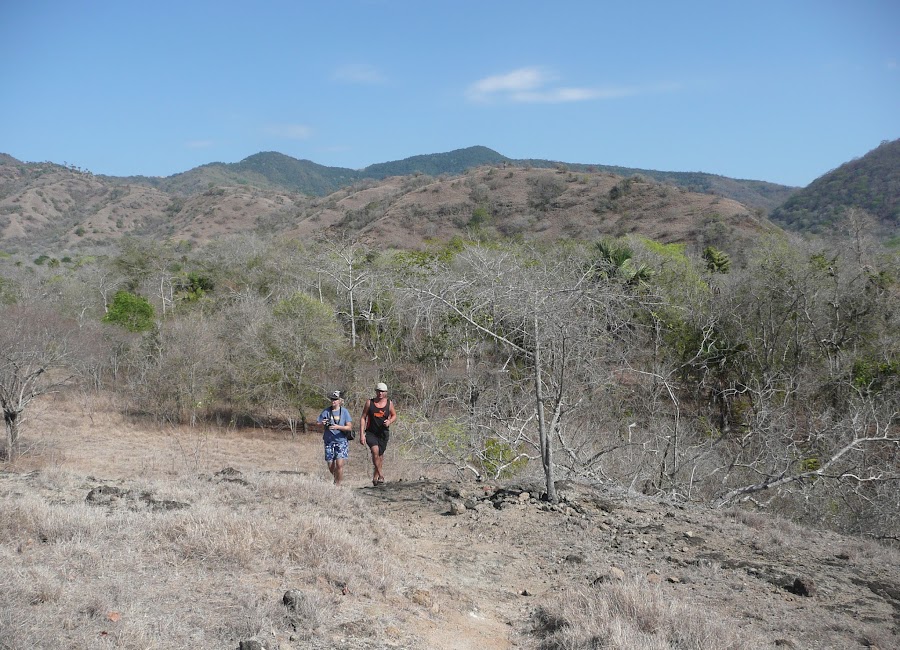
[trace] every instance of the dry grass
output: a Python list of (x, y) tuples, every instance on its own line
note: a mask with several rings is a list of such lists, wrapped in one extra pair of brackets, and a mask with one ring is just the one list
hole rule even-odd
[(602, 648), (612, 650), (673, 650), (677, 649), (712, 650), (745, 650), (770, 647), (769, 643), (742, 629), (733, 621), (728, 621), (699, 608), (682, 604), (639, 577), (621, 582), (604, 584), (597, 588), (573, 588), (560, 595), (552, 602), (539, 608), (534, 616), (535, 630), (542, 650), (574, 650)]
[[(599, 514), (592, 522), (522, 504), (449, 518), (428, 482), (399, 483), (376, 493), (369, 485), (369, 461), (355, 444), (342, 488), (331, 486), (318, 435), (291, 437), (288, 432), (178, 428), (160, 430), (117, 414), (114, 403), (83, 398), (46, 400), (33, 410), (25, 438), (28, 448), (14, 466), (0, 466), (0, 650), (43, 648), (236, 648), (240, 640), (256, 637), (276, 641), (280, 648), (512, 648), (754, 648), (784, 636), (830, 648), (826, 639), (867, 639), (879, 647), (893, 647), (884, 607), (865, 593), (894, 585), (898, 554), (880, 545), (807, 528), (752, 512), (665, 511), (647, 502)], [(822, 599), (797, 599), (779, 586), (777, 573), (791, 570), (806, 578), (803, 559), (811, 549), (843, 575), (817, 577)], [(407, 452), (400, 430), (387, 464), (391, 480), (444, 471), (420, 466)], [(591, 586), (598, 566), (621, 565), (634, 579)], [(854, 612), (868, 605), (871, 625), (841, 613), (844, 603), (827, 595), (863, 594), (852, 603)], [(86, 503), (86, 494), (99, 485), (122, 490), (118, 498)], [(845, 575), (873, 581), (852, 592)], [(820, 623), (825, 606), (832, 607), (827, 630)], [(290, 607), (281, 602), (288, 590), (295, 595)], [(582, 554), (583, 564), (560, 559)], [(651, 585), (648, 574), (664, 581)], [(219, 473), (230, 466), (240, 473)], [(535, 599), (521, 595), (525, 586)]]
[[(0, 649), (39, 648), (226, 648), (254, 635), (272, 639), (273, 632), (299, 639), (359, 618), (363, 603), (383, 604), (405, 590), (407, 577), (391, 563), (376, 560), (403, 555), (404, 538), (370, 510), (356, 491), (332, 486), (315, 436), (294, 439), (282, 432), (178, 429), (156, 430), (117, 414), (111, 405), (60, 400), (44, 402), (31, 412), (25, 452), (9, 472), (0, 472)], [(127, 490), (126, 496), (100, 505), (85, 502), (86, 493), (101, 484)], [(347, 483), (366, 484), (368, 465), (355, 448)], [(281, 603), (282, 595), (292, 588), (303, 593), (302, 602), (289, 609)], [(226, 467), (238, 468), (241, 480), (227, 480), (215, 473)], [(181, 509), (154, 508), (151, 504), (166, 501), (187, 504)]]
[[(155, 511), (136, 500), (121, 499), (105, 506), (52, 498), (54, 494), (69, 493), (79, 479), (54, 470), (25, 481), (3, 483), (0, 518), (0, 648), (75, 647), (116, 647), (120, 648), (229, 647), (252, 635), (271, 635), (273, 630), (294, 630), (295, 635), (312, 632), (324, 622), (353, 621), (359, 613), (346, 602), (384, 601), (403, 588), (404, 578), (391, 563), (372, 563), (373, 556), (391, 557), (400, 552), (388, 531), (351, 492), (299, 474), (245, 474), (246, 484), (205, 479), (143, 480), (133, 491), (188, 503), (185, 509)], [(305, 593), (304, 605), (291, 610), (282, 606), (281, 595), (291, 588)]]

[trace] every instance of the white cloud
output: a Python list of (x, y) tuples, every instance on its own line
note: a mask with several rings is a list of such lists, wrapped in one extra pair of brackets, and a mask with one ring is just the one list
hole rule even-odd
[(185, 146), (189, 149), (205, 149), (214, 146), (215, 142), (211, 140), (190, 140), (185, 143)]
[(518, 69), (506, 74), (487, 77), (470, 85), (466, 92), (468, 100), (479, 103), (503, 102), (524, 103), (564, 103), (595, 100), (614, 99), (642, 94), (676, 91), (680, 87), (676, 84), (665, 84), (641, 87), (576, 87), (554, 86), (557, 76), (545, 68), (537, 67), (527, 67)]
[(521, 68), (506, 74), (488, 77), (475, 83), (470, 88), (474, 94), (487, 94), (495, 92), (530, 90), (542, 85), (551, 79), (543, 68)]
[(269, 134), (280, 138), (296, 140), (305, 140), (311, 137), (313, 132), (310, 126), (298, 124), (279, 124), (275, 125), (271, 125), (265, 128), (265, 132)]
[(509, 98), (511, 95), (531, 93), (554, 79), (546, 69), (537, 67), (528, 67), (515, 70), (506, 74), (487, 77), (470, 85), (466, 93), (470, 100), (478, 102), (487, 102), (497, 99)]
[(382, 84), (386, 82), (386, 77), (374, 66), (367, 64), (348, 64), (338, 67), (333, 74), (333, 79), (340, 82), (356, 84), (377, 85)]
[(509, 98), (513, 101), (523, 103), (560, 103), (590, 100), (600, 98), (610, 98), (612, 95), (602, 94), (597, 90), (586, 88), (555, 88), (543, 91), (510, 93)]

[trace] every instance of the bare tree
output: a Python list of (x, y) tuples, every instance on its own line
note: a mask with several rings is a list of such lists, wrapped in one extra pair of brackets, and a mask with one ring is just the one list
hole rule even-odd
[(7, 449), (7, 458), (12, 461), (17, 455), (21, 430), (27, 407), (38, 397), (57, 391), (71, 382), (76, 376), (74, 364), (76, 354), (84, 351), (78, 340), (80, 331), (74, 322), (62, 318), (54, 312), (45, 308), (26, 306), (7, 306), (0, 311), (0, 321), (3, 325), (0, 329), (0, 407), (3, 411), (6, 431)]
[[(737, 501), (756, 500), (761, 493), (769, 494), (767, 501), (796, 492), (804, 493), (823, 486), (830, 498), (845, 501), (851, 493), (863, 502), (862, 509), (878, 512), (878, 499), (865, 497), (879, 486), (894, 485), (894, 491), (890, 498), (897, 499), (896, 487), (900, 479), (900, 434), (897, 424), (900, 414), (896, 400), (879, 400), (861, 393), (844, 416), (828, 413), (819, 416), (815, 433), (811, 438), (801, 439), (770, 436), (764, 441), (773, 453), (761, 454), (757, 449), (733, 462), (725, 471), (756, 477), (755, 481), (740, 485), (721, 495), (717, 502), (721, 506)], [(888, 509), (888, 513), (881, 513), (864, 526), (884, 531), (895, 530), (898, 522), (896, 509)]]
[(354, 349), (357, 345), (357, 311), (355, 303), (360, 285), (365, 282), (369, 274), (365, 267), (369, 250), (363, 243), (343, 237), (335, 241), (324, 240), (321, 244), (327, 248), (328, 254), (322, 271), (334, 280), (339, 290), (345, 291), (349, 305), (349, 321), (351, 333), (351, 345)]
[[(513, 449), (523, 438), (527, 423), (534, 423), (537, 437), (524, 437), (540, 458), (549, 501), (557, 502), (554, 453), (558, 447), (565, 451), (573, 468), (585, 459), (565, 437), (566, 421), (578, 421), (579, 426), (596, 426), (590, 415), (579, 417), (604, 366), (600, 358), (602, 343), (607, 336), (611, 296), (605, 284), (596, 282), (584, 259), (576, 255), (544, 254), (537, 250), (471, 247), (458, 256), (451, 265), (437, 269), (428, 282), (407, 287), (446, 319), (457, 320), (492, 343), (492, 348), (479, 355), (479, 362), (494, 362), (499, 386), (490, 405), (476, 408), (474, 395), (468, 396), (475, 426), (487, 411), (493, 420), (494, 431), (506, 430), (505, 440)], [(518, 399), (530, 399), (531, 408), (521, 408)], [(531, 398), (526, 398), (526, 384), (530, 385)]]
[(212, 399), (222, 365), (225, 343), (217, 339), (208, 324), (197, 319), (171, 319), (144, 339), (135, 356), (136, 373), (132, 376), (129, 388), (129, 396), (133, 398), (137, 408), (153, 415), (161, 421), (179, 422), (186, 418), (192, 426), (196, 424), (199, 414), (206, 409)]
[(243, 408), (287, 411), (292, 431), (294, 426), (293, 414), (300, 410), (301, 424), (306, 427), (302, 405), (311, 398), (319, 401), (326, 388), (326, 381), (337, 381), (343, 376), (339, 369), (343, 363), (344, 339), (332, 307), (320, 303), (308, 294), (298, 293), (271, 306), (258, 297), (248, 296), (233, 307), (230, 313), (221, 315), (215, 327), (220, 339), (229, 341), (225, 355), (223, 388), (229, 400)]

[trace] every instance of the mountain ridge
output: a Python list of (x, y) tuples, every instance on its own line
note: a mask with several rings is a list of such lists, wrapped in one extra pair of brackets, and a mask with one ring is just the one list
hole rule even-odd
[(543, 159), (512, 159), (481, 144), (445, 152), (411, 156), (404, 159), (373, 164), (361, 169), (325, 166), (306, 159), (299, 159), (274, 151), (255, 153), (235, 163), (213, 162), (165, 177), (135, 176), (101, 176), (107, 181), (118, 184), (138, 184), (181, 194), (194, 194), (205, 190), (211, 185), (229, 184), (251, 185), (265, 189), (285, 189), (315, 196), (323, 196), (366, 179), (380, 180), (391, 176), (460, 174), (469, 169), (485, 165), (509, 165), (542, 168), (562, 168), (574, 171), (602, 171), (624, 176), (640, 175), (692, 191), (715, 194), (769, 212), (789, 198), (798, 188), (758, 180), (736, 179), (704, 172), (677, 172), (588, 163), (572, 163)]
[[(326, 166), (273, 151), (256, 153), (236, 163), (212, 162), (169, 177), (117, 177), (97, 175), (76, 166), (51, 163), (24, 163), (7, 154), (0, 154), (0, 241), (7, 250), (66, 251), (107, 244), (123, 236), (174, 238), (200, 243), (231, 234), (254, 232), (305, 238), (327, 226), (365, 237), (372, 231), (391, 234), (393, 245), (417, 247), (432, 238), (461, 236), (520, 237), (543, 240), (554, 237), (587, 238), (638, 233), (664, 242), (727, 247), (761, 232), (780, 229), (821, 232), (849, 206), (887, 208), (887, 216), (872, 210), (888, 239), (895, 234), (900, 198), (900, 143), (898, 139), (844, 165), (801, 189), (702, 173), (670, 172), (532, 159), (511, 159), (487, 147), (477, 146), (371, 165), (360, 170)], [(773, 209), (775, 218), (770, 222), (766, 206), (783, 200), (784, 209)], [(791, 217), (788, 207), (800, 205), (802, 218)]]
[[(220, 237), (252, 233), (300, 239), (320, 237), (322, 232), (340, 233), (400, 248), (420, 248), (433, 239), (448, 240), (454, 237), (513, 238), (546, 241), (562, 238), (585, 240), (636, 233), (662, 242), (737, 248), (760, 233), (779, 230), (760, 213), (734, 200), (712, 194), (692, 192), (642, 176), (625, 177), (601, 171), (575, 171), (562, 167), (531, 167), (505, 163), (469, 168), (461, 174), (387, 176), (380, 180), (365, 178), (322, 197), (309, 196), (270, 182), (284, 172), (284, 164), (313, 170), (308, 161), (291, 161), (287, 156), (263, 154), (243, 164), (242, 176), (221, 165), (210, 168), (223, 183), (203, 183), (200, 176), (173, 179), (195, 190), (188, 194), (167, 190), (165, 185), (126, 183), (54, 164), (0, 165), (0, 241), (7, 252), (20, 251), (60, 255), (68, 251), (102, 248), (125, 236), (178, 240), (201, 244)], [(470, 163), (462, 157), (455, 163), (461, 166)]]

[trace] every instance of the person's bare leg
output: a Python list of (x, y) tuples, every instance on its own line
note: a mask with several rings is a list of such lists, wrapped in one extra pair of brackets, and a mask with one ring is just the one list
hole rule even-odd
[(384, 482), (383, 467), (383, 456), (380, 452), (380, 448), (376, 445), (371, 447), (373, 466), (373, 483)]
[(342, 481), (343, 475), (344, 463), (344, 459), (336, 459), (334, 462), (334, 466), (332, 472), (334, 479), (334, 485), (340, 485)]

